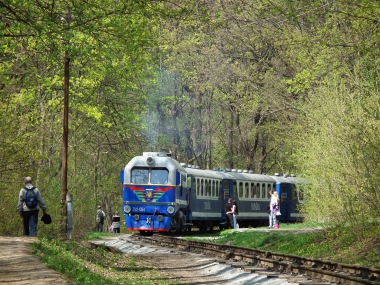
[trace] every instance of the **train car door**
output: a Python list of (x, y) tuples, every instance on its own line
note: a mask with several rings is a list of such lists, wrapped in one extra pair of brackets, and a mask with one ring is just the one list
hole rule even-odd
[(221, 202), (222, 200), (221, 209), (221, 221), (229, 222), (228, 221), (225, 212), (225, 205), (230, 197), (231, 198), (233, 199), (233, 181), (230, 179), (222, 179), (221, 184), (221, 193), (222, 197)]
[(292, 185), (287, 183), (281, 183), (280, 186), (280, 194), (279, 192), (280, 200), (280, 208), (281, 216), (279, 216), (280, 221), (289, 221), (290, 219), (290, 213), (292, 196), (291, 193), (292, 189)]
[(232, 193), (231, 188), (229, 184), (230, 184), (230, 180), (226, 179), (222, 179), (221, 184), (221, 194), (223, 198), (222, 201), (221, 209), (223, 214), (225, 214), (224, 207), (224, 206), (227, 202), (228, 198), (230, 198)]

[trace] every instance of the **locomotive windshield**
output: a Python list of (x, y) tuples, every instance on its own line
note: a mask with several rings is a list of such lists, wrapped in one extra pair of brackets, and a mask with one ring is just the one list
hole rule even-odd
[(131, 174), (131, 182), (134, 183), (148, 184), (150, 180), (151, 185), (152, 184), (167, 184), (168, 182), (168, 170), (165, 168), (158, 168), (152, 169), (144, 167), (136, 167), (132, 169)]
[(149, 180), (149, 168), (133, 168), (131, 172), (131, 182), (134, 183), (140, 183), (147, 184)]
[(154, 184), (167, 184), (168, 182), (168, 170), (166, 169), (152, 169), (151, 172), (151, 183)]

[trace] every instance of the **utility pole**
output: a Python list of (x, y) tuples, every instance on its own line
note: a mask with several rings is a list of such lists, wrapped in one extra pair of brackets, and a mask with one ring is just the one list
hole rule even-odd
[(69, 56), (69, 50), (68, 52), (69, 44), (68, 33), (70, 26), (70, 11), (69, 7), (66, 7), (66, 13), (65, 18), (67, 27), (66, 30), (66, 37), (64, 63), (64, 105), (63, 128), (63, 138), (62, 161), (62, 180), (61, 199), (61, 203), (63, 207), (62, 211), (63, 225), (63, 233), (67, 233), (67, 197), (67, 168), (68, 146), (68, 128), (69, 96), (69, 65), (70, 61)]

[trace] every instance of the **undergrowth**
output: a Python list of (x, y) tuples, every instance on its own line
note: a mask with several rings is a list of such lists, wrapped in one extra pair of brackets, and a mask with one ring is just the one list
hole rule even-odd
[(205, 240), (217, 243), (258, 249), (312, 258), (322, 259), (340, 263), (353, 264), (370, 267), (380, 267), (380, 228), (378, 224), (366, 224), (354, 229), (349, 227), (334, 227), (317, 224), (282, 224), (279, 230), (273, 229), (261, 228), (242, 231), (236, 230), (228, 230), (212, 233), (193, 239), (198, 240)]
[(50, 267), (59, 272), (72, 284), (89, 285), (100, 285), (104, 284), (111, 285), (128, 284), (149, 285), (153, 284), (160, 285), (167, 285), (178, 284), (176, 281), (170, 280), (165, 276), (161, 276), (158, 271), (151, 266), (143, 263), (138, 257), (131, 256), (109, 252), (106, 248), (101, 246), (95, 249), (88, 247), (86, 242), (70, 241), (60, 241), (53, 239), (42, 238), (36, 243), (32, 244), (33, 253), (37, 255), (40, 259)]
[[(327, 260), (335, 262), (380, 268), (380, 227), (376, 224), (366, 224), (354, 229), (345, 226), (337, 227), (315, 224), (282, 224), (279, 230), (262, 228), (239, 230), (228, 230), (212, 232), (187, 239), (203, 240), (216, 243), (233, 245), (307, 257)], [(105, 247), (91, 248), (86, 240), (92, 240), (107, 237), (108, 233), (90, 233), (84, 241), (61, 241), (56, 239), (40, 238), (38, 242), (32, 245), (34, 253), (45, 263), (55, 270), (61, 273), (72, 284), (110, 285), (117, 284), (146, 284), (167, 285), (178, 284), (178, 282), (160, 274), (157, 270), (137, 257), (126, 254), (120, 254), (109, 252)]]

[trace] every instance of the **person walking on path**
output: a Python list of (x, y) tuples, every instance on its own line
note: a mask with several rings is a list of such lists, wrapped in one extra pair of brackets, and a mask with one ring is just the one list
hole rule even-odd
[(105, 214), (101, 207), (102, 206), (98, 206), (98, 209), (96, 214), (97, 230), (99, 232), (103, 232), (103, 228), (104, 224)]
[(118, 212), (115, 212), (112, 218), (112, 222), (113, 232), (116, 233), (120, 233), (120, 215), (119, 217)]
[(39, 210), (41, 208), (45, 216), (47, 213), (47, 207), (44, 201), (38, 188), (32, 185), (32, 177), (25, 177), (24, 180), (25, 186), (20, 190), (18, 198), (17, 211), (20, 216), (23, 220), (23, 235), (28, 236), (37, 236), (37, 230)]
[(225, 212), (227, 217), (226, 222), (226, 227), (227, 229), (232, 228), (234, 227), (233, 222), (233, 216), (231, 212), (232, 204), (232, 198), (229, 198), (227, 203), (225, 205)]

